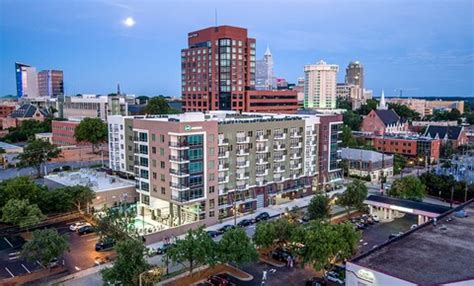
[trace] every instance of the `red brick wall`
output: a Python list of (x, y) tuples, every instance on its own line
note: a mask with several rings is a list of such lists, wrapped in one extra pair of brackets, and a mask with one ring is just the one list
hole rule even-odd
[(252, 90), (246, 92), (245, 112), (252, 112), (275, 113), (288, 113), (292, 114), (297, 112), (298, 106), (297, 91), (291, 90)]
[(52, 120), (52, 136), (53, 144), (60, 146), (75, 145), (79, 145), (74, 136), (75, 129), (79, 124), (81, 122), (71, 121), (58, 121)]
[(365, 132), (369, 132), (373, 133), (377, 135), (381, 135), (383, 134), (385, 129), (385, 125), (383, 123), (377, 115), (373, 109), (368, 115), (364, 117), (361, 127), (361, 131)]

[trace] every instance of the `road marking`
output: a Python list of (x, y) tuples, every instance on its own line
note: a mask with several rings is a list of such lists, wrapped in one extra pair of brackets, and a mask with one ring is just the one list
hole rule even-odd
[(13, 277), (15, 277), (15, 275), (13, 275), (11, 271), (6, 267), (5, 266), (5, 270)]
[(22, 267), (29, 273), (31, 273), (28, 269), (24, 264), (21, 264)]
[(36, 260), (37, 264), (44, 268), (46, 267), (37, 260), (37, 262)]
[(19, 252), (13, 252), (8, 254), (10, 255), (8, 256), (16, 256), (21, 253)]
[(19, 258), (19, 256), (13, 256), (8, 258), (10, 259), (8, 260), (14, 260)]
[(92, 239), (88, 239), (87, 241), (95, 241), (99, 239), (99, 237), (96, 237)]
[(78, 271), (82, 270), (78, 267), (76, 266), (75, 266), (75, 269)]
[(12, 242), (11, 244), (8, 239), (5, 237), (3, 237), (4, 239), (10, 246), (11, 247), (13, 248)]

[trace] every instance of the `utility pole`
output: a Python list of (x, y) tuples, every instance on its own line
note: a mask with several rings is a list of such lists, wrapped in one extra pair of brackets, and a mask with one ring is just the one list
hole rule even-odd
[(381, 179), (381, 193), (383, 196), (384, 190), (384, 163), (385, 147), (385, 129), (382, 136), (382, 167), (380, 181)]
[(452, 209), (453, 205), (453, 198), (454, 190), (454, 186), (451, 187), (451, 193), (450, 206)]

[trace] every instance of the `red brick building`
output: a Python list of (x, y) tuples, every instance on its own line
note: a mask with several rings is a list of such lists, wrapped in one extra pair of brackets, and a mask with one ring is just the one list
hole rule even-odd
[(408, 122), (402, 119), (392, 110), (382, 110), (378, 109), (376, 110), (372, 110), (368, 115), (364, 117), (361, 127), (361, 132), (368, 132), (372, 133), (376, 135), (381, 135), (385, 133), (402, 133), (408, 131)]
[(436, 139), (440, 139), (444, 145), (450, 143), (453, 148), (457, 148), (460, 146), (468, 144), (468, 140), (466, 130), (461, 126), (439, 126), (429, 125), (424, 135)]
[(244, 112), (252, 112), (275, 113), (296, 113), (298, 108), (298, 104), (297, 91), (291, 90), (250, 90), (246, 92), (245, 108)]
[(217, 26), (195, 31), (188, 34), (188, 48), (181, 50), (182, 90), (182, 111), (233, 110), (243, 112), (260, 112), (297, 113), (297, 95), (295, 91), (282, 90), (256, 91), (255, 86), (256, 62), (256, 39), (248, 37), (247, 29), (229, 26)]
[(74, 136), (75, 128), (79, 125), (80, 121), (60, 121), (52, 120), (52, 136), (53, 144), (59, 146), (64, 146), (77, 145), (79, 144), (76, 140)]
[(17, 109), (10, 113), (7, 117), (2, 120), (2, 125), (3, 129), (7, 129), (7, 128), (20, 126), (23, 121), (27, 120), (31, 120), (44, 121), (49, 114), (47, 110), (36, 106), (31, 104), (23, 104)]

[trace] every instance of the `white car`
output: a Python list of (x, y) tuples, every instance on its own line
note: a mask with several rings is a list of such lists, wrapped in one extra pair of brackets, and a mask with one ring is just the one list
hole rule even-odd
[(376, 222), (379, 222), (380, 220), (378, 216), (376, 215), (372, 215), (372, 219)]
[(410, 228), (410, 229), (414, 229), (418, 227), (418, 225), (417, 224), (413, 224)]
[(76, 231), (80, 228), (84, 226), (90, 225), (89, 223), (85, 222), (78, 222), (71, 224), (69, 228), (72, 231)]

